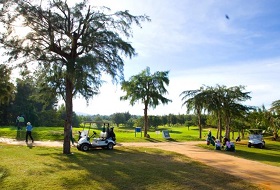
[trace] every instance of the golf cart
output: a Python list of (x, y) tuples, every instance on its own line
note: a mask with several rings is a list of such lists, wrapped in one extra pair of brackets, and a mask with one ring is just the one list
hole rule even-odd
[[(108, 123), (104, 123), (103, 129), (99, 137), (96, 137), (97, 134), (94, 130), (93, 133), (90, 137), (89, 135), (90, 131), (90, 125), (87, 131), (85, 130), (83, 130), (80, 134), (80, 138), (77, 144), (77, 148), (78, 150), (87, 151), (93, 148), (100, 148), (112, 150), (115, 145), (116, 145), (116, 141), (115, 134), (113, 130), (113, 127), (110, 128)], [(97, 122), (90, 122), (90, 124), (95, 123)], [(105, 130), (106, 125), (107, 124), (107, 128)], [(92, 138), (92, 142), (91, 140)]]
[(254, 146), (256, 148), (261, 148), (261, 149), (265, 147), (265, 141), (263, 139), (263, 132), (262, 134), (263, 130), (261, 129), (249, 129), (250, 134), (249, 136), (248, 147)]

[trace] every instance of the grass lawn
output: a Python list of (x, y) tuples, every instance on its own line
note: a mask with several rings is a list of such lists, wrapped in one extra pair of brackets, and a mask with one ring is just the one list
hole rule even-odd
[[(202, 140), (198, 138), (198, 131), (197, 127), (189, 127), (189, 131), (187, 127), (163, 127), (159, 128), (160, 134), (157, 134), (154, 129), (149, 130), (148, 134), (150, 135), (151, 139), (144, 138), (143, 133), (141, 138), (141, 133), (135, 133), (134, 128), (116, 127), (115, 126), (114, 131), (116, 133), (117, 141), (120, 142), (144, 142), (151, 141), (164, 142), (166, 141), (162, 136), (161, 130), (168, 130), (172, 139), (175, 141), (179, 141)], [(33, 136), (35, 140), (40, 140), (42, 141), (47, 140), (58, 141), (62, 141), (64, 137), (64, 131), (63, 127), (34, 127), (32, 132), (32, 136)], [(4, 137), (16, 139), (21, 140), (25, 140), (25, 130), (19, 131), (16, 130), (16, 127), (0, 127), (0, 137)], [(73, 135), (75, 139), (78, 139), (78, 131), (82, 131), (84, 128), (73, 128)], [(93, 130), (99, 134), (102, 130), (94, 128), (89, 130), (91, 135)], [(207, 129), (206, 128), (203, 133), (204, 137), (207, 133)]]
[[(151, 138), (149, 138), (141, 137), (141, 133), (135, 133), (134, 129), (122, 127), (115, 127), (114, 129), (118, 143), (125, 142), (162, 142), (173, 141), (178, 142), (202, 140), (198, 138), (199, 131), (197, 127), (161, 127), (157, 130), (161, 133), (157, 134), (155, 129), (150, 129), (148, 132)], [(248, 148), (247, 145), (248, 140), (244, 140), (236, 143), (236, 152), (233, 153), (224, 151), (224, 153), (244, 158), (262, 162), (268, 164), (280, 167), (279, 157), (280, 157), (280, 141), (271, 141), (269, 137), (266, 140), (266, 149)], [(63, 127), (34, 127), (32, 134), (35, 140), (39, 140), (43, 141), (47, 140), (56, 141), (62, 141), (64, 137), (63, 136), (64, 131)], [(0, 127), (0, 137), (12, 138), (20, 140), (25, 140), (25, 130), (18, 132), (15, 127)], [(162, 137), (162, 130), (168, 130), (172, 139), (167, 140)], [(82, 131), (84, 128), (73, 128), (73, 134), (75, 139), (78, 140), (78, 131)], [(203, 129), (202, 136), (205, 140), (209, 129)], [(208, 146), (206, 144), (202, 144), (199, 146), (209, 149), (215, 149), (212, 145)], [(91, 135), (93, 130), (99, 134), (100, 130), (95, 128), (89, 130)], [(215, 129), (211, 129), (213, 135), (217, 133)]]
[[(223, 149), (221, 152), (235, 156), (247, 159), (261, 162), (267, 164), (280, 167), (280, 142), (278, 141), (273, 141), (266, 139), (266, 144), (264, 149), (254, 148), (248, 148), (247, 145), (248, 140), (243, 140), (240, 142), (235, 143), (235, 147), (236, 151), (234, 152), (223, 151)], [(214, 146), (210, 145), (202, 144), (198, 146), (208, 149), (212, 149), (214, 152)]]
[(142, 190), (167, 189), (177, 190), (194, 189), (198, 190), (213, 189), (238, 189), (243, 190), (258, 189), (251, 184), (207, 166), (201, 164), (179, 154), (154, 149), (144, 148), (133, 148), (119, 147), (113, 151), (103, 150), (95, 150), (88, 152), (77, 151), (75, 147), (72, 150), (73, 154), (69, 155), (63, 155), (60, 148), (38, 147), (32, 147), (8, 145), (0, 143), (0, 185), (1, 189), (13, 190), (16, 189), (54, 189), (58, 190), (63, 189), (100, 189), (121, 190), (125, 189), (136, 190)]

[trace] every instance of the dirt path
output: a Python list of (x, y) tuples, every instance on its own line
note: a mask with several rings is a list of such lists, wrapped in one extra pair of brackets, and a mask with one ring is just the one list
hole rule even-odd
[[(119, 146), (127, 147), (139, 147), (158, 148), (158, 149), (176, 152), (189, 157), (195, 160), (215, 168), (224, 172), (238, 177), (244, 179), (249, 182), (257, 184), (266, 189), (276, 190), (280, 189), (280, 167), (272, 166), (264, 164), (259, 162), (253, 161), (248, 160), (225, 154), (218, 151), (212, 151), (208, 150), (195, 146), (197, 144), (202, 142), (167, 142), (165, 143), (119, 143), (115, 148)], [(33, 145), (37, 146), (62, 147), (62, 142), (54, 141), (46, 141), (42, 142), (37, 140)], [(25, 145), (25, 142), (10, 139), (0, 138), (0, 142), (17, 145)]]

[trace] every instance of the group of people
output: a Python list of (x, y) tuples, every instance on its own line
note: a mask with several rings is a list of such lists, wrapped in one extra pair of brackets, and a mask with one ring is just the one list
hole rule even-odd
[(221, 143), (219, 139), (216, 140), (215, 145), (215, 149), (217, 150), (221, 150), (224, 146), (224, 150), (229, 151), (235, 151), (235, 147), (234, 143), (229, 140), (229, 139), (225, 137), (223, 140), (223, 145), (221, 145)]
[[(33, 127), (30, 122), (27, 122), (26, 127), (26, 136), (25, 140), (27, 144), (28, 142), (28, 138), (29, 136), (32, 141), (33, 144), (34, 140), (35, 139), (33, 139), (31, 131), (32, 131)], [(22, 130), (22, 129), (25, 125), (25, 120), (23, 116), (18, 116), (16, 120), (17, 128), (18, 130)]]
[(215, 137), (212, 136), (211, 131), (210, 129), (207, 136), (207, 145), (211, 144), (216, 147), (214, 148), (217, 150), (222, 150), (223, 147), (226, 151), (235, 151), (235, 147), (233, 142), (231, 142), (227, 137), (223, 138), (223, 144), (221, 144), (220, 140), (215, 138)]

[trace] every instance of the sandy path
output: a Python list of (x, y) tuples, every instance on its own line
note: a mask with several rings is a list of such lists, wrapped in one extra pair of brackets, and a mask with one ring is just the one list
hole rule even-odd
[(255, 183), (266, 189), (271, 189), (280, 190), (280, 167), (273, 166), (254, 161), (248, 160), (225, 154), (219, 151), (214, 151), (208, 150), (195, 146), (196, 144), (205, 142), (184, 142), (182, 143), (170, 142), (168, 143), (124, 143), (119, 145), (124, 146), (138, 146), (156, 148), (164, 150), (176, 152), (187, 156), (195, 160), (215, 168), (229, 174), (236, 176), (252, 183)]
[[(280, 167), (272, 166), (258, 162), (252, 161), (221, 153), (220, 151), (212, 151), (208, 150), (195, 146), (196, 144), (204, 142), (166, 142), (164, 143), (118, 143), (116, 147), (120, 146), (127, 147), (141, 147), (156, 148), (164, 150), (176, 152), (189, 157), (195, 160), (215, 168), (229, 174), (236, 176), (252, 183), (255, 183), (266, 189), (280, 190)], [(34, 145), (37, 146), (62, 147), (62, 142), (56, 141), (35, 141)], [(13, 139), (0, 138), (0, 142), (4, 142), (9, 144), (20, 145), (25, 145), (25, 142), (21, 141), (11, 140)]]

